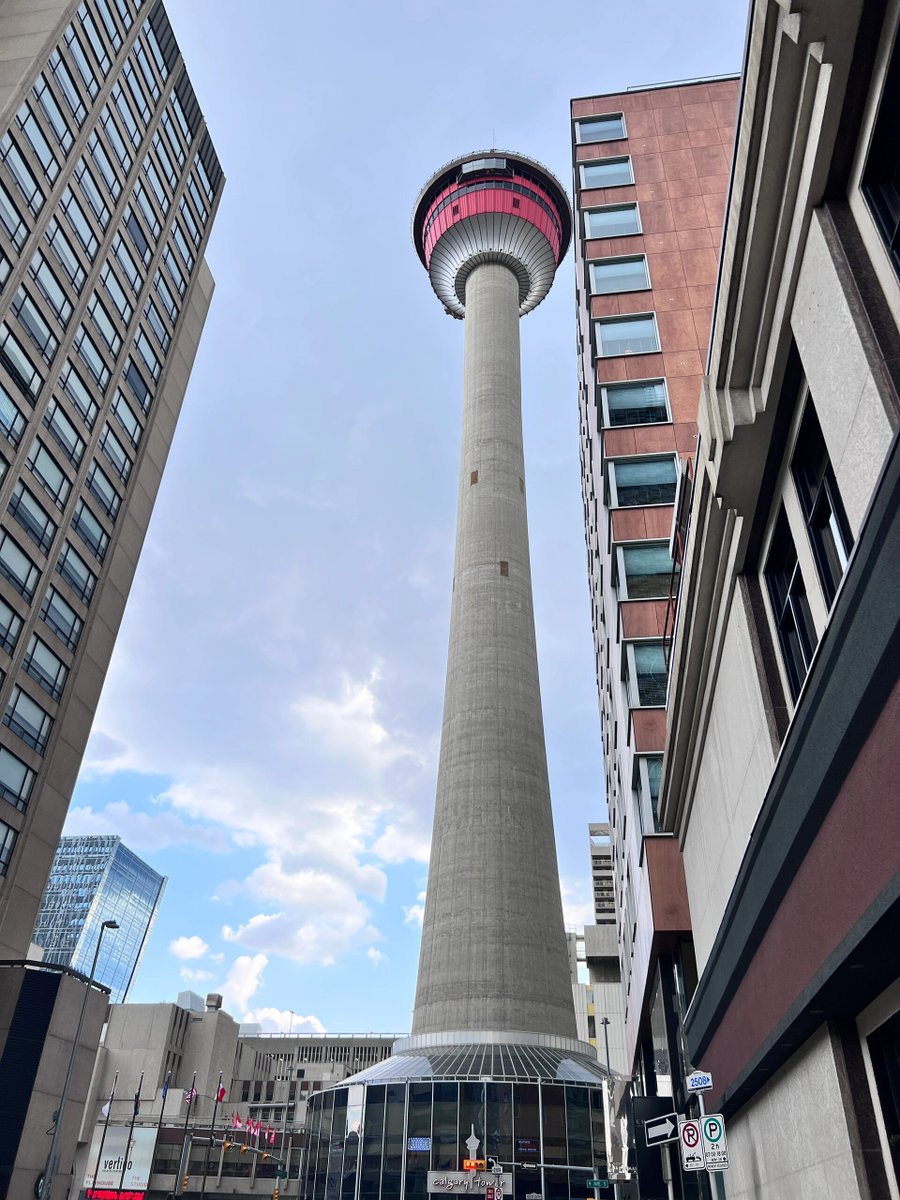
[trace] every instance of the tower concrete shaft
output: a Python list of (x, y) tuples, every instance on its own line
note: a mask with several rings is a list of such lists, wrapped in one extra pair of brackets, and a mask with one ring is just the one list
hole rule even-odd
[(485, 261), (471, 268), (464, 285), (465, 321), (463, 421), (451, 627), (435, 817), (413, 1029), (414, 1035), (451, 1031), (520, 1031), (575, 1037), (575, 1024), (552, 820), (536, 650), (527, 523), (522, 429), (519, 337), (520, 279), (505, 262)]

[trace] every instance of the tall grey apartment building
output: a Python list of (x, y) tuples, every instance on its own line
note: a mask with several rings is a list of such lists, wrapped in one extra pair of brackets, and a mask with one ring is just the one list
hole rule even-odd
[(221, 190), (222, 173), (163, 5), (121, 0), (51, 3), (0, 5), (0, 431), (0, 712), (0, 958), (24, 958), (138, 559), (214, 285), (202, 257)]

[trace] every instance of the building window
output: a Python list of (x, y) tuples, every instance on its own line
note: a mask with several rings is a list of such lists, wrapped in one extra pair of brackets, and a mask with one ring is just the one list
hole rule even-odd
[(867, 159), (861, 181), (861, 188), (886, 247), (895, 272), (900, 276), (900, 148), (896, 134), (896, 117), (900, 105), (900, 44), (895, 42), (885, 80)]
[(101, 144), (96, 132), (92, 132), (88, 139), (87, 147), (94, 163), (103, 179), (113, 201), (116, 202), (121, 194), (122, 186), (110, 157)]
[[(87, 311), (91, 318), (93, 324), (101, 336), (106, 347), (114, 358), (118, 355), (122, 342), (112, 320), (104, 306), (95, 292), (89, 301), (87, 307)], [(95, 375), (99, 383), (99, 376)]]
[(41, 484), (58, 508), (63, 509), (71, 491), (72, 485), (68, 477), (37, 437), (33, 442), (26, 461), (36, 480)]
[(3, 723), (24, 742), (43, 756), (53, 722), (49, 714), (44, 711), (42, 707), (17, 685), (12, 691), (7, 709), (3, 717)]
[(26, 419), (9, 395), (5, 388), (0, 385), (0, 430), (14, 448), (18, 446), (27, 423)]
[(23, 624), (22, 619), (4, 599), (0, 598), (0, 647), (8, 653), (12, 654)]
[(666, 422), (670, 420), (668, 408), (666, 387), (664, 379), (604, 385), (601, 389), (602, 414), (605, 425), (612, 427)]
[(629, 701), (632, 707), (654, 707), (666, 705), (667, 673), (662, 642), (648, 642), (626, 643), (626, 655)]
[(6, 166), (31, 212), (36, 215), (43, 206), (44, 196), (39, 188), (35, 177), (18, 147), (7, 133), (0, 140), (0, 158)]
[(6, 747), (0, 746), (0, 795), (21, 812), (26, 810), (35, 773)]
[(104, 231), (108, 225), (110, 217), (110, 212), (105, 202), (93, 176), (82, 158), (76, 164), (74, 173), (84, 197)]
[(809, 669), (813, 653), (817, 644), (817, 636), (796, 551), (784, 509), (781, 506), (775, 524), (763, 574), (772, 610), (792, 697), (796, 700)]
[(101, 390), (105, 390), (110, 378), (110, 373), (96, 344), (82, 325), (78, 330), (73, 341), (74, 348)]
[(632, 164), (630, 156), (605, 159), (598, 162), (580, 165), (581, 186), (585, 189), (604, 188), (629, 185), (634, 183)]
[(618, 460), (611, 464), (610, 478), (612, 507), (635, 507), (660, 504), (670, 504), (674, 503), (677, 481), (677, 469), (675, 457), (669, 455), (649, 458)]
[(78, 239), (87, 253), (89, 258), (93, 259), (99, 244), (91, 225), (79, 203), (68, 186), (63, 190), (60, 200), (60, 210), (65, 216)]
[(78, 14), (103, 76), (107, 75), (111, 64), (109, 56), (92, 15), (88, 11), (84, 2), (78, 7)]
[(81, 127), (86, 115), (86, 109), (68, 67), (57, 49), (50, 54), (48, 66), (63, 96), (76, 123)]
[(127, 279), (132, 291), (136, 294), (140, 291), (143, 285), (143, 279), (131, 254), (119, 233), (114, 236), (111, 248), (112, 253)]
[(594, 323), (597, 352), (598, 357), (610, 357), (634, 354), (659, 352), (660, 346), (655, 314), (648, 314), (598, 319)]
[(72, 366), (67, 361), (60, 376), (60, 384), (66, 394), (73, 403), (89, 429), (93, 429), (94, 424), (98, 410), (98, 406), (90, 394), (86, 386)]
[(585, 212), (585, 233), (588, 238), (608, 238), (634, 235), (642, 232), (639, 211), (637, 203), (624, 204), (592, 209)]
[(60, 168), (55, 156), (30, 106), (26, 103), (19, 110), (16, 117), (16, 121), (40, 166), (46, 178), (51, 184), (57, 178)]
[(61, 108), (44, 76), (38, 77), (33, 89), (35, 97), (51, 128), (64, 155), (68, 154), (73, 144), (74, 138)]
[(0, 530), (0, 573), (25, 599), (30, 601), (34, 594), (34, 589), (41, 572), (5, 530)]
[(829, 608), (833, 602), (841, 579), (846, 569), (853, 541), (843, 504), (812, 400), (808, 398), (791, 462), (791, 472), (804, 516), (820, 582)]
[(625, 124), (623, 114), (617, 113), (594, 118), (575, 121), (576, 131), (576, 139), (579, 144), (598, 143), (626, 138)]
[(132, 146), (135, 150), (140, 143), (142, 136), (141, 130), (136, 120), (119, 82), (113, 84), (110, 94), (111, 99), (127, 131)]
[(46, 553), (52, 543), (57, 531), (57, 527), (40, 505), (35, 497), (21, 481), (15, 485), (8, 507), (8, 512), (18, 523), (29, 537), (42, 552)]
[(17, 249), (21, 249), (27, 236), (28, 230), (5, 186), (0, 183), (0, 221), (5, 229), (11, 241)]
[(43, 418), (43, 423), (68, 459), (75, 467), (79, 465), (85, 449), (85, 442), (79, 435), (74, 425), (55, 398), (51, 398)]
[(11, 306), (28, 336), (39, 352), (43, 360), (49, 365), (56, 353), (59, 344), (34, 302), (25, 290), (20, 287), (16, 293)]
[(71, 524), (77, 535), (92, 552), (99, 561), (103, 561), (109, 541), (109, 536), (83, 499), (79, 500), (73, 515)]
[(646, 835), (661, 832), (658, 816), (658, 805), (663, 763), (663, 755), (637, 755), (634, 760), (632, 785), (633, 797), (642, 833)]
[(144, 413), (149, 410), (152, 399), (152, 394), (134, 362), (131, 358), (127, 358), (123, 377)]
[(78, 598), (87, 605), (90, 601), (96, 584), (96, 578), (85, 562), (68, 541), (64, 545), (56, 566), (56, 570)]
[(83, 624), (82, 620), (55, 588), (51, 586), (48, 590), (41, 609), (41, 617), (67, 648), (74, 650), (77, 645)]
[(4, 822), (0, 822), (0, 875), (6, 875), (16, 841), (17, 835), (15, 830)]
[(36, 252), (29, 266), (29, 273), (46, 301), (63, 328), (67, 325), (72, 313), (72, 305), (42, 253)]
[[(45, 237), (66, 277), (75, 290), (80, 292), (85, 279), (85, 273), (76, 255), (55, 218), (52, 218), (48, 224), (45, 233)], [(38, 257), (36, 253), (32, 266)], [(66, 316), (64, 323), (68, 320)]]
[(121, 392), (117, 390), (111, 409), (112, 413), (123, 430), (127, 435), (132, 446), (136, 448), (139, 443), (142, 431), (142, 427)]
[(591, 263), (589, 267), (592, 294), (610, 294), (634, 291), (647, 290), (651, 287), (646, 257), (641, 255), (624, 258), (613, 258)]
[(123, 171), (127, 174), (131, 167), (132, 160), (125, 141), (116, 123), (108, 106), (104, 106), (100, 116), (100, 120), (110, 147)]
[(69, 669), (48, 646), (33, 633), (23, 663), (23, 668), (53, 700), (60, 700)]
[(127, 481), (132, 467), (132, 462), (121, 443), (107, 423), (104, 427), (99, 444), (101, 451), (110, 463), (123, 483)]
[(95, 460), (89, 470), (86, 479), (86, 485), (105, 513), (114, 521), (118, 511), (121, 499), (112, 483)]
[(663, 598), (668, 597), (673, 581), (672, 577), (674, 565), (666, 542), (642, 543), (623, 545), (618, 548), (620, 598), (629, 600)]

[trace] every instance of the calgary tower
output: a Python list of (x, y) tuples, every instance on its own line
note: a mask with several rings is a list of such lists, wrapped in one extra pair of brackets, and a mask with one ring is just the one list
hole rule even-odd
[(559, 890), (535, 643), (522, 431), (519, 320), (546, 296), (571, 239), (571, 211), (564, 189), (546, 167), (521, 155), (494, 150), (458, 157), (431, 177), (416, 202), (413, 219), (414, 246), (447, 313), (464, 321), (462, 436), (450, 640), (432, 847), (412, 1033), (395, 1043), (390, 1058), (310, 1098), (301, 1195), (310, 1200), (380, 1200), (482, 1192), (492, 1200), (539, 1195), (546, 1200), (584, 1199), (587, 1182), (608, 1179), (601, 1068), (590, 1045), (577, 1041), (571, 978)]

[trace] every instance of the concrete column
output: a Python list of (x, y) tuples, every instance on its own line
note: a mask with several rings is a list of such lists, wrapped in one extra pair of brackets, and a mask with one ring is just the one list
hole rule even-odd
[(435, 818), (416, 999), (412, 1032), (517, 1030), (576, 1037), (576, 1031), (551, 812), (535, 641), (522, 446), (518, 282), (511, 270), (497, 262), (478, 265), (466, 281), (463, 428), (450, 640)]

